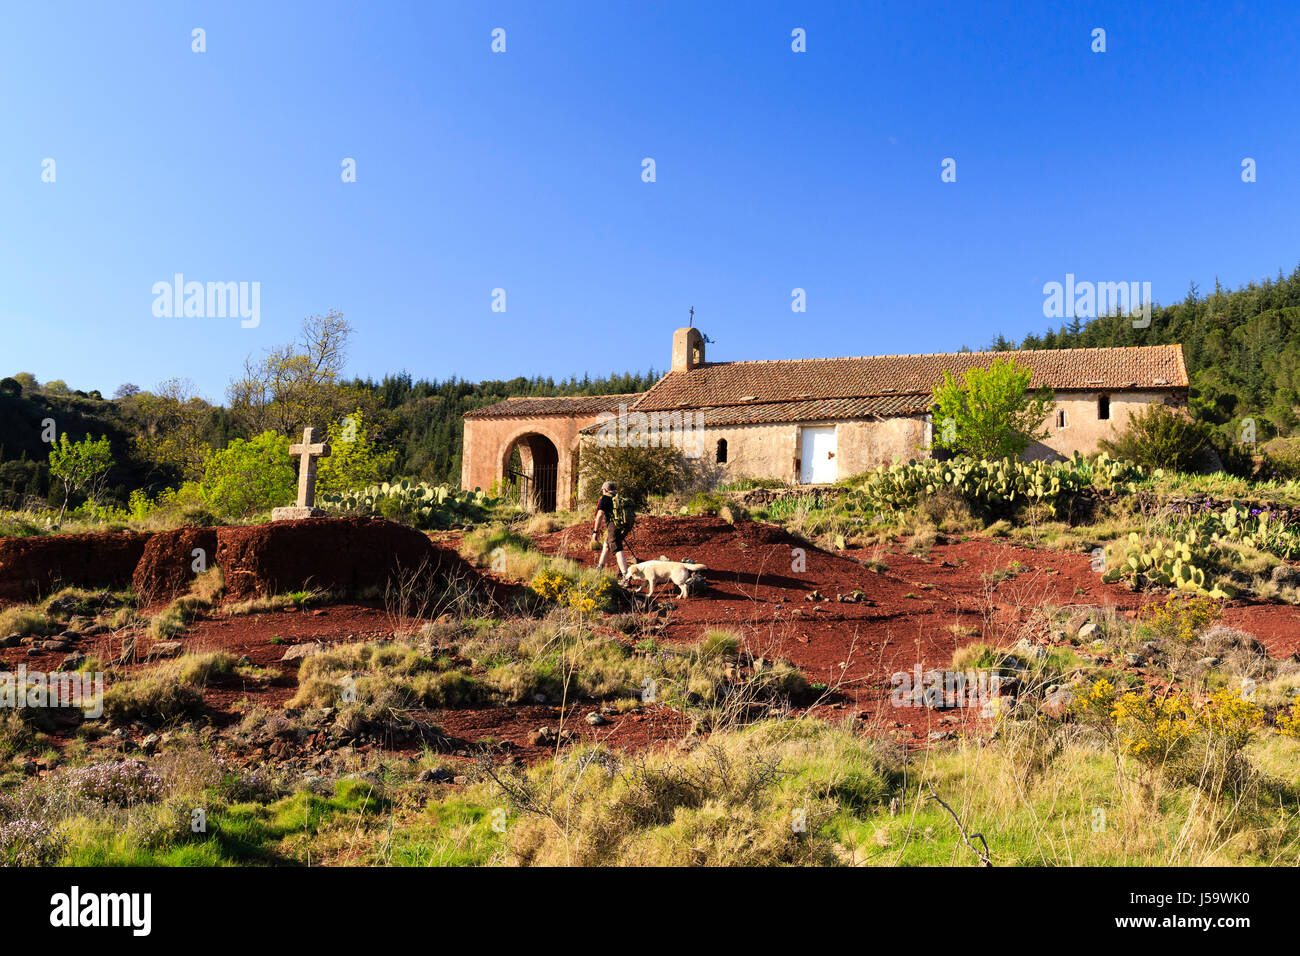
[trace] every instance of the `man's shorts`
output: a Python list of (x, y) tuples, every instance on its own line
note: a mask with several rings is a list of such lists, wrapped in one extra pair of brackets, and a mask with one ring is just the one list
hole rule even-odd
[(612, 524), (607, 524), (605, 534), (605, 542), (611, 552), (617, 553), (624, 550), (624, 536), (616, 530)]

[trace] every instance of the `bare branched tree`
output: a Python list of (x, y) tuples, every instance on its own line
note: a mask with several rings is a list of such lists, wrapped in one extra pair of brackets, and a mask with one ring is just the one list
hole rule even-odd
[(231, 409), (237, 419), (253, 433), (271, 430), (283, 435), (291, 435), (307, 425), (324, 426), (352, 409), (357, 399), (338, 385), (345, 365), (348, 341), (353, 330), (341, 313), (333, 310), (323, 316), (311, 316), (304, 319), (298, 341), (269, 349), (261, 360), (250, 356), (245, 360), (244, 374), (229, 385), (228, 394)]

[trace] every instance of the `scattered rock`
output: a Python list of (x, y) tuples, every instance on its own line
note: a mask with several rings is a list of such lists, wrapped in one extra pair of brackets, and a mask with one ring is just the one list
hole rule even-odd
[(180, 641), (157, 641), (152, 644), (148, 653), (148, 657), (152, 659), (177, 656), (181, 651), (183, 646)]
[(287, 648), (280, 661), (288, 661), (299, 660), (308, 657), (326, 650), (326, 646), (319, 643), (304, 643), (291, 646)]
[(141, 740), (140, 745), (142, 750), (147, 754), (155, 751), (160, 744), (161, 739), (158, 733), (150, 733)]
[(1065, 715), (1074, 698), (1074, 693), (1067, 687), (1055, 685), (1049, 687), (1044, 696), (1040, 711), (1047, 716), (1058, 720)]
[(1126, 663), (1135, 667), (1142, 666), (1147, 660), (1140, 654), (1130, 652), (1124, 655)]
[(1035, 644), (1027, 638), (1023, 638), (1013, 647), (1014, 653), (1032, 660), (1040, 660), (1045, 659), (1048, 655), (1048, 650), (1044, 647)]
[(1095, 621), (1089, 620), (1080, 625), (1076, 635), (1080, 639), (1087, 639), (1098, 633), (1098, 627)]
[(1275, 585), (1279, 587), (1295, 587), (1300, 586), (1300, 568), (1285, 564), (1280, 564), (1273, 569), (1270, 580)]
[(77, 652), (69, 655), (60, 663), (58, 671), (75, 671), (84, 664), (87, 658), (84, 653)]
[(451, 782), (455, 779), (455, 775), (451, 771), (444, 768), (438, 768), (434, 769), (426, 769), (421, 772), (418, 777), (419, 782), (428, 783), (444, 783)]
[(593, 727), (602, 726), (610, 722), (599, 711), (594, 711), (586, 715), (586, 722)]
[(48, 651), (59, 652), (65, 652), (69, 650), (71, 646), (69, 642), (62, 640), (48, 640), (41, 643), (41, 649)]
[(18, 634), (11, 634), (0, 640), (0, 648), (10, 648), (18, 646), (22, 641), (22, 635)]
[(543, 726), (531, 734), (529, 739), (530, 745), (536, 747), (553, 745), (557, 738), (555, 732), (547, 726)]

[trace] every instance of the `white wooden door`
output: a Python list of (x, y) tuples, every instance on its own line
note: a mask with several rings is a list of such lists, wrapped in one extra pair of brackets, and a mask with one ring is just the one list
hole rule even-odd
[(832, 483), (837, 479), (836, 447), (836, 426), (820, 426), (801, 428), (801, 474), (800, 479), (802, 483)]

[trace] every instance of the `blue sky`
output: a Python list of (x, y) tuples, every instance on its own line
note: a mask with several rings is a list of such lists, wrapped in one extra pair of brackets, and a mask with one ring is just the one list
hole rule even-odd
[[(1225, 4), (623, 3), (49, 3), (10, 5), (0, 40), (0, 375), (24, 371), (86, 390), (186, 376), (217, 401), (246, 356), (293, 338), (304, 315), (340, 309), (356, 328), (348, 372), (479, 379), (664, 368), (673, 332), (693, 305), (715, 360), (944, 351), (1044, 330), (1042, 284), (1053, 280), (1150, 281), (1156, 302), (1181, 300), (1190, 284), (1234, 286), (1294, 269), (1300, 259), (1300, 128), (1295, 103), (1300, 11), (1292, 4)], [(153, 286), (179, 272), (188, 280), (260, 283), (260, 325), (249, 329), (229, 317), (155, 317)], [(791, 312), (792, 289), (806, 289), (807, 312)], [(1241, 182), (1244, 157), (1256, 160), (1258, 182)], [(957, 182), (940, 181), (944, 158), (957, 160)], [(341, 182), (343, 159), (356, 160), (357, 182)], [(806, 30), (807, 52), (792, 52), (792, 29)], [(1106, 29), (1106, 53), (1091, 52), (1095, 27)], [(206, 53), (192, 52), (192, 29), (206, 31)], [(493, 29), (505, 29), (506, 52), (491, 52)], [(656, 182), (642, 182), (643, 158), (655, 160)], [(505, 289), (506, 312), (491, 310), (495, 288)], [(44, 159), (55, 160), (55, 182), (41, 182)]]

